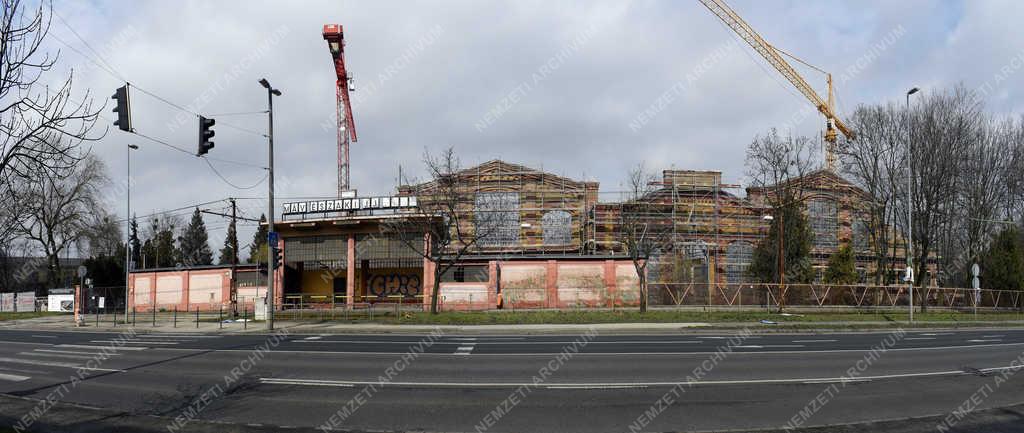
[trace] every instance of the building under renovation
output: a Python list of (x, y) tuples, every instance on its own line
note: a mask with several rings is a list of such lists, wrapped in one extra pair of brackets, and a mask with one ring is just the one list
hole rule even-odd
[[(660, 250), (653, 251), (645, 271), (650, 283), (649, 300), (652, 304), (730, 303), (741, 286), (753, 283), (748, 271), (756, 245), (768, 234), (766, 191), (723, 183), (721, 171), (666, 170), (642, 195), (625, 199), (616, 192), (600, 193), (598, 182), (580, 181), (516, 164), (495, 160), (459, 171), (446, 178), (455, 198), (452, 234), (471, 233), (472, 245), (449, 244), (449, 250), (464, 249), (456, 264), (441, 275), (440, 303), (446, 308), (542, 308), (635, 305), (639, 300), (638, 273), (622, 239), (625, 217), (637, 220), (662, 236)], [(394, 222), (426, 217), (427, 201), (436, 199), (440, 186), (435, 182), (400, 186), (394, 196), (376, 197), (351, 196), (282, 204), (282, 220), (275, 225), (284, 262), (276, 271), (277, 305), (304, 304), (352, 305), (379, 302), (428, 303), (434, 279), (434, 264), (423, 253), (432, 244), (426, 231), (410, 225), (398, 231)], [(875, 267), (860, 206), (865, 201), (863, 192), (831, 171), (818, 171), (801, 180), (809, 193), (805, 207), (813, 235), (812, 263), (820, 280), (829, 257), (843, 244), (850, 243), (857, 249), (857, 266), (865, 283)], [(135, 273), (136, 306), (181, 302), (181, 294), (158, 294), (153, 289), (177, 290), (167, 285), (159, 286), (157, 272)], [(243, 294), (230, 280), (204, 291), (202, 303), (213, 304), (260, 295), (259, 289), (247, 278)]]

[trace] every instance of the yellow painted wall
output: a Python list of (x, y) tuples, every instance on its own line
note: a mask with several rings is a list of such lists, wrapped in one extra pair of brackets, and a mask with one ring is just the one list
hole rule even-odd
[(307, 270), (302, 273), (302, 279), (301, 284), (302, 294), (309, 295), (320, 295), (329, 296), (332, 294), (333, 286), (333, 280), (330, 278), (323, 278), (323, 276), (327, 274), (320, 270)]

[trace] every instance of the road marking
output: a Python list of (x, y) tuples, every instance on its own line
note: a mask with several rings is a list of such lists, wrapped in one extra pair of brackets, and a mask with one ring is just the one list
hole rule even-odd
[(451, 340), (460, 341), (476, 341), (477, 339), (478, 338), (470, 337), (467, 337), (463, 338), (451, 338)]
[(835, 342), (838, 340), (832, 339), (821, 339), (817, 340), (792, 340), (793, 343), (810, 343), (829, 342)]
[(944, 336), (953, 335), (953, 333), (923, 333), (918, 335), (927, 336)]
[(69, 351), (58, 350), (42, 349), (35, 349), (35, 353), (36, 352), (59, 353), (97, 356), (105, 355), (106, 356), (120, 356), (120, 353), (99, 353), (91, 352)]
[(158, 341), (135, 341), (127, 340), (123, 341), (107, 340), (89, 340), (93, 343), (128, 344), (144, 344), (167, 345), (175, 345), (179, 344), (178, 342)]
[(329, 381), (295, 379), (273, 378), (259, 378), (259, 383), (269, 384), (292, 385), (320, 386), (341, 387), (350, 388), (356, 386), (352, 384)]
[(72, 359), (84, 359), (86, 360), (96, 358), (96, 355), (76, 355), (53, 353), (25, 352), (21, 352), (17, 354), (20, 355), (34, 356), (49, 357), (61, 358)]
[(475, 343), (468, 343), (468, 344), (461, 346), (456, 349), (455, 355), (470, 355), (473, 350), (475, 346)]
[(122, 372), (125, 370), (81, 366), (72, 363), (51, 361), (31, 360), (12, 358), (0, 357), (0, 363), (28, 364), (29, 365), (38, 365), (69, 368), (85, 370), (105, 371), (112, 372)]
[[(543, 387), (554, 389), (611, 389), (690, 386), (768, 384), (815, 384), (853, 382), (868, 382), (877, 380), (941, 376), (962, 376), (976, 374), (959, 370), (945, 371), (910, 373), (858, 377), (853, 379), (843, 376), (837, 377), (771, 379), (689, 381), (679, 382), (637, 382), (629, 383), (611, 382), (548, 384)], [(342, 387), (348, 388), (367, 385), (382, 386), (433, 388), (514, 388), (536, 386), (532, 383), (495, 382), (393, 382), (382, 383), (378, 381), (353, 381), (306, 379), (293, 379), (259, 378), (260, 383), (269, 384)], [(1024, 369), (1024, 365), (984, 368), (978, 370), (986, 373), (1005, 370), (1015, 370)]]
[(71, 344), (60, 344), (53, 347), (69, 348), (90, 349), (107, 349), (108, 352), (113, 351), (137, 351), (146, 350), (146, 347), (132, 347), (120, 346), (122, 347), (108, 346), (85, 345)]
[(304, 340), (319, 340), (323, 338), (322, 336), (311, 336), (303, 339)]
[(13, 382), (18, 382), (30, 379), (30, 377), (28, 376), (15, 375), (11, 374), (0, 373), (0, 380), (12, 381)]
[(223, 336), (198, 335), (176, 334), (160, 334), (162, 335), (154, 334), (144, 334), (140, 335), (136, 334), (140, 338), (222, 338)]
[(933, 337), (906, 337), (905, 340), (935, 340), (935, 338)]
[(1006, 336), (1003, 334), (1000, 334), (996, 335), (983, 335), (982, 338), (1000, 338)]
[(970, 339), (972, 340), (967, 340), (967, 342), (972, 343), (981, 343), (994, 342), (998, 342), (1002, 340), (996, 339)]
[(58, 338), (57, 336), (49, 335), (31, 335), (32, 337), (41, 338)]

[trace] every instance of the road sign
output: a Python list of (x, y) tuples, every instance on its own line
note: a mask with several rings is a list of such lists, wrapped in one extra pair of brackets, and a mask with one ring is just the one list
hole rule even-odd
[(279, 237), (278, 232), (268, 232), (268, 244), (272, 246), (272, 247), (276, 247), (278, 243)]
[(980, 274), (980, 266), (976, 263), (974, 263), (971, 268), (972, 275), (977, 278)]
[(77, 269), (77, 276), (80, 278), (84, 278), (87, 274), (88, 270), (85, 265), (80, 265)]

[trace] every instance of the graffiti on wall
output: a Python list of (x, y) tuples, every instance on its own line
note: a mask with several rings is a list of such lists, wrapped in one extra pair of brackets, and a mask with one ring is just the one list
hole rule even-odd
[(370, 296), (391, 296), (395, 295), (414, 296), (421, 294), (422, 281), (419, 275), (412, 273), (391, 272), (389, 273), (380, 273), (370, 275), (367, 281), (367, 287)]

